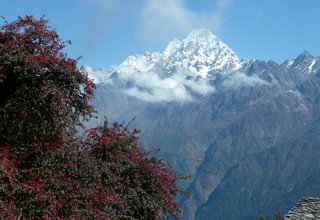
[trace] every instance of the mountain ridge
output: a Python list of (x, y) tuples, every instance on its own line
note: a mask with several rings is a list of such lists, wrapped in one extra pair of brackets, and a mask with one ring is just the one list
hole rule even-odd
[[(256, 176), (267, 182), (264, 186), (289, 183), (287, 177), (281, 177), (281, 181), (273, 179), (283, 173), (266, 163), (260, 164), (258, 155), (263, 155), (259, 158), (269, 158), (271, 152), (280, 152), (274, 154), (279, 164), (286, 164), (281, 155), (290, 155), (295, 148), (301, 150), (303, 146), (295, 145), (294, 141), (299, 140), (301, 144), (305, 140), (315, 145), (315, 141), (308, 141), (311, 133), (316, 134), (320, 133), (319, 121), (320, 117), (320, 58), (305, 52), (280, 64), (272, 61), (246, 60), (238, 58), (242, 66), (217, 70), (209, 70), (213, 62), (208, 62), (207, 75), (189, 68), (194, 66), (194, 58), (199, 45), (205, 52), (206, 41), (201, 45), (193, 44), (188, 49), (196, 50), (189, 53), (181, 41), (175, 40), (161, 53), (150, 53), (130, 57), (112, 70), (96, 72), (99, 80), (93, 104), (100, 113), (100, 117), (93, 123), (103, 122), (103, 115), (109, 116), (109, 120), (131, 121), (132, 117), (137, 119), (130, 126), (142, 128), (141, 140), (144, 147), (148, 149), (161, 148), (160, 155), (181, 173), (191, 175), (190, 181), (182, 184), (192, 195), (182, 199), (180, 204), (185, 214), (182, 219), (209, 219), (210, 215), (218, 216), (217, 219), (244, 219), (248, 216), (236, 211), (245, 209), (245, 204), (236, 199), (232, 203), (234, 217), (223, 218), (223, 213), (228, 212), (228, 201), (237, 195), (228, 193), (226, 183), (230, 184), (233, 194), (244, 187), (247, 189), (245, 199), (251, 203), (250, 210), (251, 216), (257, 216), (261, 213), (258, 191), (254, 182), (245, 182), (246, 176), (252, 179)], [(270, 201), (275, 201), (284, 211), (306, 191), (302, 186), (314, 186), (319, 179), (301, 173), (298, 166), (291, 165), (294, 170), (293, 175), (302, 181), (294, 182), (290, 187), (295, 190), (283, 192), (280, 197), (272, 196), (276, 191), (277, 187), (270, 189)], [(187, 42), (204, 41), (208, 39), (216, 40), (215, 36), (211, 36), (204, 32), (202, 37), (200, 31), (199, 39), (193, 35)], [(178, 63), (166, 66), (163, 55), (167, 60), (174, 53)], [(274, 207), (271, 203), (267, 203), (266, 212), (261, 215), (269, 215)], [(245, 160), (253, 162), (250, 169), (243, 169)], [(297, 154), (296, 159), (289, 162), (302, 161), (307, 164), (301, 154)], [(192, 60), (185, 62), (186, 66), (182, 68), (179, 62), (187, 57)], [(311, 167), (315, 174), (320, 171), (319, 167)], [(317, 145), (307, 151), (314, 151), (317, 157)], [(211, 209), (216, 210), (216, 214), (209, 213)], [(206, 58), (212, 61), (211, 53)], [(184, 56), (182, 51), (190, 56)], [(244, 170), (250, 170), (249, 174)]]
[[(143, 97), (143, 101), (159, 102), (168, 101), (179, 101), (179, 95), (170, 99), (162, 98), (158, 99), (153, 97), (162, 92), (167, 93), (169, 91), (155, 91), (147, 86), (147, 81), (152, 82), (158, 81), (163, 82), (161, 90), (168, 90), (171, 88), (177, 88), (177, 94), (185, 93), (180, 102), (191, 101), (194, 94), (203, 95), (208, 95), (215, 91), (218, 84), (213, 85), (210, 81), (219, 82), (224, 85), (243, 84), (262, 84), (279, 83), (283, 86), (290, 87), (296, 83), (292, 81), (306, 80), (308, 74), (315, 74), (320, 67), (320, 61), (319, 57), (315, 57), (306, 51), (303, 52), (294, 59), (289, 59), (280, 64), (270, 61), (263, 63), (266, 61), (250, 60), (245, 60), (238, 58), (234, 52), (226, 45), (210, 32), (204, 29), (193, 30), (183, 41), (175, 40), (171, 41), (163, 52), (147, 52), (143, 54), (132, 55), (119, 65), (109, 70), (97, 71), (87, 68), (90, 77), (97, 83), (115, 83), (119, 79), (117, 83), (125, 82), (126, 86), (132, 86), (129, 94), (136, 98)], [(253, 71), (248, 68), (263, 68), (263, 66), (268, 66), (283, 69), (279, 71), (290, 72), (291, 75), (271, 75), (266, 72)], [(200, 87), (205, 87), (206, 89), (202, 91)]]

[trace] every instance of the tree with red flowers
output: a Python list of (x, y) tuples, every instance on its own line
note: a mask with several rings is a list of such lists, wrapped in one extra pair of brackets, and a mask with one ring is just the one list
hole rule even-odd
[(93, 83), (89, 80), (84, 70), (77, 68), (77, 60), (68, 58), (62, 50), (67, 44), (62, 42), (56, 32), (47, 26), (47, 21), (43, 19), (37, 20), (30, 16), (27, 16), (11, 23), (5, 23), (0, 30), (0, 92), (1, 96), (0, 103), (0, 134), (2, 139), (2, 143), (14, 147), (22, 144), (27, 145), (31, 145), (36, 141), (41, 139), (49, 141), (62, 138), (63, 134), (72, 134), (75, 129), (75, 126), (80, 124), (80, 116), (89, 117), (93, 109), (88, 104), (88, 99), (93, 95), (92, 92)]
[(77, 126), (81, 126), (81, 121), (89, 119), (94, 111), (88, 102), (93, 96), (94, 83), (88, 79), (85, 69), (77, 67), (77, 60), (69, 58), (62, 52), (67, 43), (61, 41), (59, 37), (44, 18), (38, 20), (31, 16), (27, 16), (10, 23), (5, 21), (0, 30), (0, 219), (160, 219), (168, 216), (179, 217), (179, 210), (174, 197), (182, 193), (176, 183), (182, 176), (170, 171), (166, 163), (159, 159), (151, 156), (140, 147), (137, 130), (130, 132), (126, 126), (116, 123), (86, 130), (80, 138), (75, 135)]

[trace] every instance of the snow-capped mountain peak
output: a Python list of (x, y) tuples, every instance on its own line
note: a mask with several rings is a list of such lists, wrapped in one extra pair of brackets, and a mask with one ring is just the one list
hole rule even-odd
[(211, 73), (220, 72), (230, 72), (240, 68), (241, 66), (241, 61), (231, 49), (210, 32), (204, 29), (198, 29), (191, 32), (185, 39), (180, 42), (175, 41), (174, 43), (169, 44), (170, 48), (165, 50), (171, 52), (171, 54), (166, 53), (165, 66), (169, 69), (173, 67), (179, 67), (190, 70), (194, 75), (200, 75), (203, 77), (205, 77)]
[[(162, 53), (147, 53), (143, 55), (137, 55), (128, 57), (121, 65), (116, 68), (120, 72), (124, 70), (142, 72), (153, 70), (154, 67), (158, 72), (159, 69), (170, 70), (178, 68), (189, 71), (188, 75), (206, 77), (217, 72), (224, 73), (231, 72), (240, 68), (242, 65), (241, 61), (232, 50), (209, 31), (205, 29), (198, 29), (191, 32), (186, 38), (181, 41), (176, 39), (170, 42), (166, 48)], [(170, 73), (172, 71), (166, 71)]]
[(288, 68), (297, 70), (301, 73), (308, 74), (317, 72), (320, 66), (320, 59), (319, 57), (315, 57), (307, 51), (302, 52), (297, 58), (285, 61), (283, 64)]
[(132, 55), (128, 57), (125, 61), (114, 69), (114, 71), (121, 72), (146, 72), (151, 70), (155, 64), (161, 60), (163, 55), (159, 53), (150, 53), (148, 52), (142, 55)]

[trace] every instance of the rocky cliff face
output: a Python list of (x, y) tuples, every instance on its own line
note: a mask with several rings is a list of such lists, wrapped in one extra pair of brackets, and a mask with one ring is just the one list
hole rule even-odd
[(320, 198), (308, 197), (304, 197), (296, 204), (292, 208), (284, 217), (284, 220), (291, 220), (310, 219), (320, 219)]
[[(300, 197), (306, 194), (318, 194), (320, 166), (316, 160), (320, 155), (319, 149), (320, 119), (320, 59), (305, 52), (293, 60), (288, 60), (281, 64), (270, 61), (240, 60), (230, 48), (209, 32), (205, 30), (197, 30), (181, 41), (176, 40), (170, 43), (164, 52), (131, 56), (120, 65), (111, 70), (90, 71), (91, 76), (97, 80), (96, 98), (93, 102), (102, 117), (105, 113), (110, 120), (129, 121), (136, 117), (131, 126), (143, 129), (141, 138), (143, 146), (148, 149), (160, 148), (162, 157), (184, 174), (192, 174), (189, 182), (182, 184), (191, 195), (180, 200), (184, 212), (183, 219), (255, 219), (261, 215), (271, 214), (279, 208), (285, 211)], [(101, 122), (101, 118), (92, 123)]]

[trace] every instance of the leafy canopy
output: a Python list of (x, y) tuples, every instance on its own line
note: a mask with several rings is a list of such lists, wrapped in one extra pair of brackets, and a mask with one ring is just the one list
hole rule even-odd
[(0, 92), (1, 96), (0, 105), (0, 132), (2, 144), (13, 146), (32, 144), (37, 140), (43, 139), (47, 141), (60, 139), (63, 134), (72, 135), (75, 130), (75, 126), (80, 124), (80, 120), (79, 116), (88, 117), (91, 115), (93, 108), (87, 103), (92, 94), (93, 83), (88, 78), (83, 69), (77, 69), (77, 60), (68, 58), (62, 51), (66, 44), (62, 42), (56, 32), (48, 26), (45, 19), (36, 20), (31, 15), (24, 18), (19, 17), (18, 20), (11, 23), (6, 22), (0, 29)]
[(81, 137), (76, 137), (76, 127), (80, 125), (83, 119), (89, 119), (94, 111), (88, 102), (93, 95), (94, 84), (88, 78), (84, 68), (77, 68), (77, 60), (69, 58), (62, 52), (67, 43), (62, 42), (56, 32), (49, 27), (44, 17), (38, 20), (31, 16), (27, 16), (10, 23), (5, 21), (0, 28), (0, 189), (0, 219), (160, 219), (170, 215), (179, 219), (179, 211), (175, 197), (182, 193), (176, 182), (182, 177), (170, 171), (166, 163), (158, 158), (152, 157), (139, 146), (138, 133), (137, 129), (131, 132), (123, 124), (115, 123), (111, 126), (106, 125), (86, 130)]

